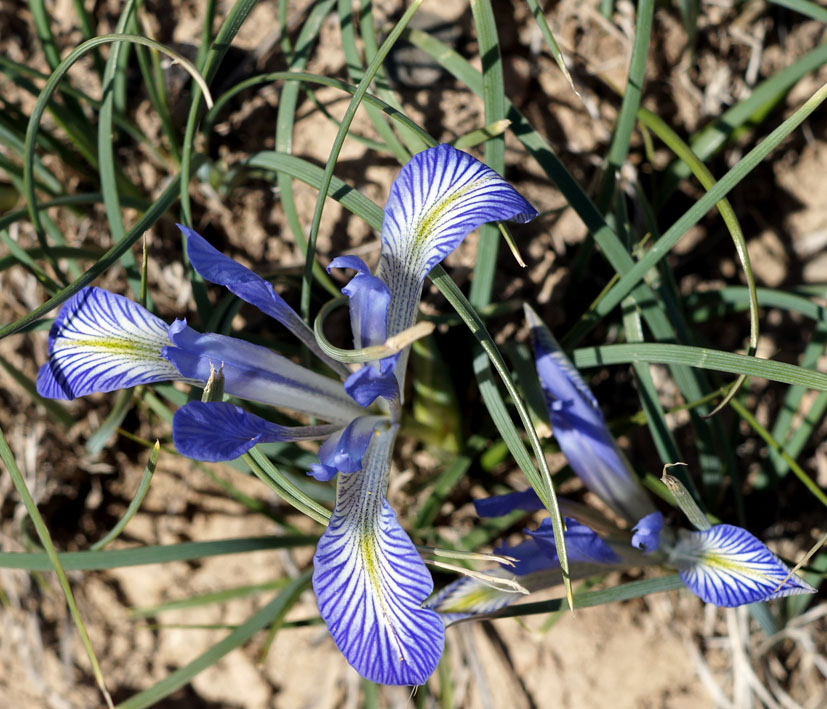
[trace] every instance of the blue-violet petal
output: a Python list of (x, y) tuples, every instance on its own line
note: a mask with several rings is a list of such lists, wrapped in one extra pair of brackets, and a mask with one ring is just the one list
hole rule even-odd
[(341, 291), (348, 296), (351, 325), (354, 341), (354, 347), (358, 349), (365, 347), (382, 344), (387, 339), (387, 312), (390, 299), (390, 292), (387, 285), (379, 278), (371, 274), (366, 264), (356, 256), (344, 256), (333, 259), (328, 267), (328, 271), (333, 268), (347, 268), (357, 270), (356, 274)]
[(647, 554), (658, 549), (660, 545), (660, 535), (664, 520), (661, 511), (655, 511), (642, 518), (632, 529), (633, 535), (631, 545)]
[[(388, 285), (391, 295), (387, 321), (388, 337), (413, 326), (425, 277), (432, 268), (454, 250), (469, 233), (484, 223), (499, 220), (527, 222), (538, 212), (496, 172), (471, 156), (448, 145), (442, 144), (418, 153), (404, 166), (393, 183), (384, 213), (380, 259), (376, 275)], [(407, 350), (401, 356), (398, 372), (404, 370), (407, 356)]]
[[(564, 535), (569, 563), (587, 563), (610, 564), (620, 561), (618, 556), (595, 531), (571, 518), (565, 517), (566, 528)], [(545, 518), (536, 531), (526, 530), (547, 557), (556, 563), (560, 563), (554, 539), (551, 519)]]
[(194, 230), (181, 224), (177, 225), (186, 237), (187, 256), (196, 272), (209, 282), (224, 286), (239, 298), (256, 307), (282, 324), (305, 344), (308, 348), (342, 375), (346, 375), (346, 368), (323, 353), (316, 342), (313, 332), (302, 319), (275, 290), (270, 283), (237, 262), (221, 253)]
[(336, 430), (336, 425), (287, 427), (275, 424), (229, 403), (191, 401), (175, 412), (172, 426), (173, 440), (178, 452), (185, 456), (198, 460), (211, 462), (232, 460), (247, 452), (258, 443), (315, 439), (324, 438)]
[(517, 491), (496, 496), (474, 500), (474, 506), (477, 514), (481, 517), (496, 517), (505, 515), (515, 510), (520, 510), (528, 512), (538, 511), (544, 509), (543, 503), (532, 488), (521, 491)]

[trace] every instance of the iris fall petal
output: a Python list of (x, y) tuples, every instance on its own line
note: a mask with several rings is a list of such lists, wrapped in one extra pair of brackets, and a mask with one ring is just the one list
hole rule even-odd
[(162, 349), (170, 344), (165, 323), (142, 307), (126, 298), (96, 287), (89, 287), (79, 291), (62, 306), (49, 334), (49, 359), (40, 369), (37, 379), (37, 391), (43, 397), (57, 399), (71, 399), (97, 392), (106, 392), (148, 383), (184, 379), (174, 365), (162, 356)]
[(788, 567), (759, 540), (745, 529), (733, 525), (721, 524), (702, 531), (684, 533), (673, 550), (670, 560), (678, 567), (681, 578), (691, 591), (705, 601), (718, 606), (731, 607), (795, 594), (814, 593), (815, 589), (795, 574), (790, 575)]
[(422, 685), (437, 666), (443, 650), (444, 628), (438, 614), (421, 606), (433, 589), (431, 577), (414, 546), (398, 522), (385, 497), (390, 453), (396, 431), (390, 427), (372, 438), (361, 471), (339, 477), (335, 510), (314, 554), (313, 585), (320, 612), (341, 652), (362, 677), (381, 684), (402, 685)]

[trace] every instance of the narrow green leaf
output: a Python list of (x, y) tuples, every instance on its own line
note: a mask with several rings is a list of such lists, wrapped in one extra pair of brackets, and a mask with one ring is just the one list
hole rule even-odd
[(121, 534), (125, 527), (138, 511), (148, 491), (152, 478), (154, 474), (160, 450), (160, 445), (157, 439), (151, 452), (149, 460), (146, 465), (139, 485), (123, 516), (107, 534), (97, 542), (90, 547), (90, 551), (97, 551), (102, 549)]
[(112, 707), (112, 700), (107, 690), (99, 664), (83, 620), (74, 598), (74, 596), (59, 555), (56, 550), (47, 527), (17, 465), (12, 452), (1, 429), (0, 430), (0, 456), (24, 505), (45, 550), (44, 556), (48, 564), (45, 568), (53, 570), (56, 574), (60, 586), (90, 663), (93, 675), (98, 686), (106, 701), (107, 706)]
[(326, 197), (338, 156), (346, 138), (348, 129), (365, 94), (388, 53), (421, 5), (424, 0), (413, 0), (403, 15), (393, 28), (368, 66), (362, 79), (348, 106), (330, 152), (326, 165), (314, 212), (307, 243), (305, 270), (302, 283), (301, 302), (301, 316), (309, 322), (310, 290), (315, 260), (315, 246)]
[(739, 401), (734, 400), (729, 404), (738, 414), (767, 444), (773, 450), (781, 456), (793, 472), (805, 486), (823, 505), (827, 506), (827, 496), (817, 483), (811, 479), (801, 467), (757, 420)]
[[(759, 328), (758, 303), (755, 280), (750, 261), (745, 238), (738, 219), (728, 200), (724, 199), (716, 204), (729, 231), (744, 272), (750, 296), (750, 316), (749, 355), (754, 354), (758, 346)], [(713, 175), (692, 151), (666, 123), (656, 115), (642, 107), (638, 112), (638, 120), (655, 134), (684, 162), (689, 166), (695, 176), (707, 191), (716, 185)], [(722, 408), (733, 398), (747, 377), (741, 375), (735, 382), (711, 415)]]
[[(642, 597), (649, 594), (680, 589), (685, 587), (677, 573), (665, 576), (626, 583), (607, 589), (578, 594), (574, 595), (574, 608), (586, 608)], [(492, 619), (512, 617), (519, 617), (554, 612), (563, 609), (563, 599), (556, 599), (549, 601), (512, 605), (491, 616)]]
[(581, 348), (573, 351), (573, 362), (579, 368), (638, 362), (675, 363), (699, 368), (765, 378), (769, 380), (801, 385), (821, 391), (827, 391), (827, 374), (805, 369), (798, 366), (755, 357), (697, 347), (670, 344), (634, 343)]
[(121, 255), (133, 245), (143, 233), (159, 219), (174, 202), (179, 193), (176, 185), (170, 184), (130, 230), (121, 241), (112, 246), (102, 257), (79, 278), (53, 296), (48, 301), (14, 322), (0, 328), (0, 339), (21, 330), (64, 302), (82, 288), (88, 285), (118, 261)]
[(620, 279), (598, 305), (596, 311), (598, 316), (604, 315), (613, 309), (623, 297), (633, 290), (648, 270), (668, 254), (681, 237), (705, 215), (713, 206), (727, 195), (732, 189), (794, 130), (827, 99), (827, 83), (817, 91), (797, 110), (723, 176), (719, 181), (664, 233), (652, 247), (632, 268), (622, 275)]
[[(204, 86), (199, 83), (193, 87), (189, 112), (182, 144), (181, 169), (179, 176), (179, 197), (181, 201), (181, 219), (184, 224), (192, 227), (192, 218), (189, 191), (190, 178), (198, 166), (193, 155), (195, 134), (202, 107), (201, 99), (204, 98), (209, 107), (209, 94), (204, 90), (214, 78), (219, 67), (234, 38), (256, 4), (256, 0), (236, 0), (224, 21), (202, 64), (199, 64), (200, 74), (203, 78)], [(206, 309), (207, 304), (202, 301), (199, 309)], [(198, 71), (192, 76), (200, 75)]]
[(768, 0), (772, 4), (782, 6), (821, 22), (827, 23), (827, 8), (814, 2), (807, 0)]
[[(476, 29), (482, 68), (482, 89), (485, 123), (490, 124), (505, 119), (505, 96), (503, 67), (495, 18), (490, 0), (471, 0), (471, 9)], [(496, 224), (485, 224), (480, 227), (477, 252), (469, 295), (469, 300), (475, 308), (483, 307), (490, 302), (499, 250), (499, 234)], [(484, 146), (485, 163), (502, 176), (505, 172), (505, 145), (504, 136), (498, 136), (486, 142)]]
[[(114, 550), (67, 552), (56, 555), (64, 570), (98, 570), (193, 560), (201, 558), (266, 550), (313, 546), (318, 540), (318, 536), (306, 535), (241, 537), (232, 539), (182, 543), (158, 546), (147, 546)], [(0, 568), (46, 571), (53, 568), (48, 554), (41, 552), (0, 552)]]
[(565, 59), (554, 37), (538, 0), (526, 0), (527, 3), (536, 21), (552, 56), (573, 92), (579, 97), (580, 95), (575, 86), (566, 64)]
[(614, 130), (598, 195), (597, 204), (599, 210), (604, 213), (611, 202), (615, 187), (616, 175), (625, 161), (628, 154), (630, 141), (635, 124), (636, 116), (642, 96), (646, 65), (650, 42), (655, 0), (640, 0), (637, 4), (637, 16), (635, 33), (626, 86)]

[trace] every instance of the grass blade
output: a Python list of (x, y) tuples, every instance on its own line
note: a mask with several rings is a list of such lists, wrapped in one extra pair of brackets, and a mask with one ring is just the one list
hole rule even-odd
[(154, 474), (160, 450), (160, 443), (156, 440), (138, 487), (122, 518), (116, 524), (104, 537), (90, 547), (91, 551), (97, 551), (102, 549), (113, 540), (119, 536), (129, 522), (139, 509), (148, 491), (152, 478)]
[[(485, 124), (491, 124), (505, 119), (505, 99), (503, 67), (495, 19), (490, 0), (471, 0), (471, 8), (477, 34), (482, 68), (482, 91)], [(496, 224), (485, 224), (480, 227), (476, 261), (468, 299), (475, 308), (483, 307), (490, 302), (499, 248), (499, 231)], [(486, 141), (484, 148), (485, 163), (502, 176), (505, 171), (505, 145), (504, 136), (498, 136)], [(486, 362), (483, 357), (479, 363)]]
[(98, 686), (106, 701), (107, 706), (112, 707), (112, 700), (106, 688), (104, 679), (90, 639), (76, 603), (67, 577), (46, 525), (30, 493), (1, 429), (0, 431), (0, 456), (24, 505), (45, 550), (44, 556), (48, 559), (48, 568), (55, 572), (60, 586), (90, 663), (93, 675)]
[(302, 283), (300, 310), (302, 317), (309, 322), (310, 293), (311, 282), (315, 260), (315, 243), (321, 223), (321, 219), (326, 197), (337, 159), (346, 138), (348, 129), (365, 94), (388, 53), (421, 5), (424, 0), (414, 0), (389, 34), (376, 54), (371, 61), (349, 104), (334, 141), (325, 169), (314, 212), (307, 243), (305, 270)]
[[(126, 549), (70, 552), (58, 553), (58, 559), (65, 570), (97, 570), (195, 560), (201, 558), (266, 550), (313, 546), (318, 540), (318, 536), (306, 535), (241, 537), (230, 539), (199, 542), (186, 542), (168, 545), (139, 547)], [(44, 552), (0, 552), (0, 568), (43, 571), (52, 569), (50, 557)]]

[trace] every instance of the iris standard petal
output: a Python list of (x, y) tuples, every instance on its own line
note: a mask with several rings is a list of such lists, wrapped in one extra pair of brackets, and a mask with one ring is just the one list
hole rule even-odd
[(817, 591), (795, 574), (789, 576), (790, 569), (759, 540), (745, 529), (733, 525), (721, 524), (702, 531), (684, 532), (670, 555), (670, 560), (679, 570), (680, 577), (690, 590), (704, 601), (723, 607), (732, 607), (794, 594), (813, 593)]
[(526, 306), (526, 317), (531, 330), (538, 376), (545, 396), (555, 438), (573, 470), (588, 488), (631, 524), (656, 510), (651, 501), (624, 459), (606, 424), (595, 398), (576, 369), (563, 352), (549, 330), (530, 307)]
[[(527, 222), (538, 212), (497, 173), (473, 157), (446, 144), (442, 144), (417, 154), (404, 166), (392, 185), (384, 213), (380, 261), (377, 274), (389, 287), (391, 296), (387, 322), (388, 335), (392, 336), (413, 325), (424, 280), (429, 271), (459, 245), (466, 235), (484, 223), (499, 220)], [(400, 365), (403, 369), (407, 354), (403, 354)]]
[[(356, 270), (357, 274), (341, 291), (348, 296), (351, 325), (355, 349), (382, 344), (387, 339), (387, 313), (390, 300), (390, 291), (382, 280), (371, 274), (366, 264), (356, 256), (342, 256), (333, 260), (328, 268), (347, 268)], [(397, 354), (378, 361), (367, 363), (347, 377), (345, 384), (346, 391), (361, 406), (368, 407), (380, 396), (390, 400), (398, 396), (398, 386), (394, 368), (399, 358)]]
[(185, 377), (204, 382), (208, 381), (211, 364), (217, 371), (223, 364), (224, 390), (229, 395), (285, 408), (315, 416), (327, 421), (346, 423), (365, 412), (348, 396), (340, 382), (307, 369), (268, 349), (239, 339), (217, 334), (199, 334), (180, 320), (169, 327), (169, 336), (173, 346), (164, 348), (164, 356), (172, 362)]
[(179, 453), (193, 459), (210, 462), (233, 460), (245, 453), (258, 443), (315, 439), (324, 438), (337, 430), (336, 425), (287, 427), (275, 424), (229, 403), (191, 401), (181, 408), (174, 414), (172, 429), (174, 443)]
[[(392, 366), (385, 369), (366, 365), (349, 375), (344, 384), (344, 389), (356, 403), (363, 407), (369, 406), (380, 396), (389, 400), (397, 397), (399, 392), (397, 380)], [(398, 354), (386, 359), (398, 362)]]
[(62, 306), (49, 334), (49, 359), (40, 369), (37, 379), (37, 391), (43, 397), (57, 399), (70, 399), (96, 392), (106, 392), (154, 382), (184, 379), (173, 364), (162, 357), (162, 349), (169, 343), (166, 324), (139, 305), (126, 298), (96, 287), (83, 288)]
[[(564, 535), (567, 555), (570, 563), (587, 563), (608, 564), (617, 563), (621, 559), (598, 534), (588, 527), (571, 518), (565, 517), (566, 528)], [(547, 518), (542, 521), (538, 529), (534, 531), (525, 530), (537, 544), (543, 553), (552, 561), (559, 563), (551, 520)]]
[(433, 589), (431, 577), (414, 546), (400, 525), (385, 498), (391, 450), (396, 433), (396, 426), (378, 432), (371, 440), (361, 471), (339, 477), (336, 504), (330, 522), (317, 547), (314, 557), (313, 585), (320, 612), (341, 652), (362, 677), (381, 684), (416, 685), (423, 684), (436, 667), (443, 651), (444, 628), (438, 614), (421, 606)]
[(341, 291), (349, 297), (349, 310), (355, 349), (381, 344), (387, 339), (387, 312), (390, 299), (390, 292), (387, 285), (379, 278), (372, 275), (364, 261), (355, 256), (344, 256), (333, 259), (328, 267), (328, 272), (333, 268), (344, 268), (353, 269), (358, 272)]
[(658, 549), (660, 545), (660, 534), (664, 523), (663, 514), (659, 511), (655, 511), (645, 516), (632, 528), (633, 536), (631, 542), (632, 546), (646, 553), (654, 551)]
[(347, 474), (361, 470), (363, 466), (363, 457), (374, 434), (374, 430), (379, 423), (388, 419), (382, 416), (361, 416), (353, 420), (344, 428), (339, 430), (328, 438), (321, 446), (318, 453), (320, 462), (311, 467), (310, 474), (319, 481), (327, 481), (331, 479), (339, 472)]
[(256, 307), (285, 326), (312, 351), (342, 375), (346, 375), (347, 371), (341, 364), (331, 359), (319, 349), (312, 331), (302, 319), (275, 290), (270, 283), (237, 262), (221, 253), (191, 228), (177, 224), (186, 237), (187, 256), (196, 272), (209, 282), (224, 286), (239, 298)]

